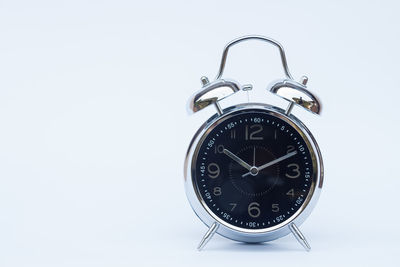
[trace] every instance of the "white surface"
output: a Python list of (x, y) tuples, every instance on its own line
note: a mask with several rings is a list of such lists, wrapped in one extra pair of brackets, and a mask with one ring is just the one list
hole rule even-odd
[[(399, 121), (398, 114), (400, 54), (399, 5), (394, 1), (339, 1), (332, 3), (317, 1), (199, 1), (195, 2), (181, 1), (138, 2), (128, 1), (0, 1), (0, 266), (156, 266), (205, 266), (210, 265), (245, 266), (396, 266), (400, 245), (399, 222)], [(310, 78), (309, 86), (324, 102), (323, 116), (317, 117), (295, 108), (293, 112), (307, 124), (319, 142), (325, 161), (326, 179), (320, 201), (308, 220), (301, 227), (314, 249), (306, 254), (292, 236), (264, 245), (246, 245), (215, 237), (201, 254), (194, 249), (206, 229), (190, 209), (183, 188), (183, 158), (190, 140), (197, 128), (215, 111), (211, 108), (190, 117), (185, 114), (186, 99), (200, 86), (199, 77), (207, 74), (211, 79), (216, 75), (223, 46), (232, 39), (245, 34), (263, 34), (279, 40), (286, 49), (290, 69), (296, 78), (306, 73)], [(283, 77), (277, 50), (257, 42), (232, 48), (225, 76), (254, 85), (253, 100), (284, 106), (284, 101), (266, 93), (264, 88), (271, 80)], [(235, 101), (246, 101), (243, 93)]]

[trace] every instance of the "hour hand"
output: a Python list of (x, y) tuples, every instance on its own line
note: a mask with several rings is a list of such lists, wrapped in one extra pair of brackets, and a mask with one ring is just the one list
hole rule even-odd
[(234, 154), (230, 151), (224, 148), (223, 153), (230, 157), (233, 160), (245, 168), (250, 171), (251, 167), (251, 166)]

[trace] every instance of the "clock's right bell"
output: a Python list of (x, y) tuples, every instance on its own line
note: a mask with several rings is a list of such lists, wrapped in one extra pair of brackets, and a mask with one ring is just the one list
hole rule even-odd
[(269, 91), (290, 102), (298, 105), (315, 114), (321, 114), (321, 104), (317, 97), (314, 94), (307, 90), (306, 84), (309, 79), (303, 75), (301, 83), (299, 83), (291, 79), (282, 79), (272, 82), (267, 88)]

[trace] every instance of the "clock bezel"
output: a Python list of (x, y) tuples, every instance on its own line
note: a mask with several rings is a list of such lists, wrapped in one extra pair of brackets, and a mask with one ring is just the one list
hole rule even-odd
[[(219, 225), (217, 233), (233, 240), (245, 242), (263, 242), (270, 241), (285, 236), (291, 232), (289, 227), (291, 223), (295, 223), (299, 227), (309, 215), (314, 207), (319, 197), (323, 182), (323, 168), (322, 157), (317, 143), (311, 133), (302, 122), (293, 115), (286, 115), (284, 110), (267, 104), (253, 103), (247, 103), (230, 107), (223, 110), (223, 115), (216, 114), (206, 121), (198, 130), (192, 140), (186, 155), (185, 164), (185, 186), (187, 197), (195, 213), (208, 228), (216, 221)], [(250, 110), (260, 110), (285, 121), (289, 124), (301, 135), (309, 149), (312, 160), (313, 168), (313, 175), (317, 178), (313, 181), (312, 188), (301, 206), (291, 217), (279, 224), (271, 227), (260, 229), (250, 229), (238, 227), (230, 224), (220, 218), (210, 210), (199, 193), (195, 181), (196, 156), (201, 146), (202, 141), (210, 132), (215, 127), (227, 119), (240, 112), (244, 112)]]

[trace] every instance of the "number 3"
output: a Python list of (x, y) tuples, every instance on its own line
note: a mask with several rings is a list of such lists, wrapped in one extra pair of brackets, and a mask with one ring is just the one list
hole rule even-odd
[(293, 175), (291, 175), (287, 173), (284, 175), (289, 178), (298, 178), (300, 175), (299, 165), (294, 163), (292, 163), (286, 166), (289, 168), (294, 167), (291, 171), (291, 172), (296, 174)]

